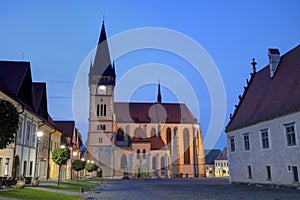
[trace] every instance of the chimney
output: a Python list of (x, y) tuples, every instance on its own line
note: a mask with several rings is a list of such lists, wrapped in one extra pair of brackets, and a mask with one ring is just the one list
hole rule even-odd
[(270, 72), (270, 78), (273, 78), (276, 72), (278, 65), (280, 61), (280, 53), (278, 49), (268, 49), (269, 62)]

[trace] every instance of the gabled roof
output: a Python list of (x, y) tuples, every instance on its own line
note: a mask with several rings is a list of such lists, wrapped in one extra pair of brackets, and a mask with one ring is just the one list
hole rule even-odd
[(160, 103), (162, 104), (154, 103), (141, 103), (129, 102), (131, 103), (123, 102), (116, 102), (114, 105), (114, 110), (116, 114), (116, 121), (120, 123), (151, 123), (149, 122), (156, 123), (160, 122), (173, 123), (189, 123), (194, 124), (199, 122), (195, 119), (193, 115), (186, 106), (185, 104), (175, 103)]
[(75, 127), (75, 122), (73, 121), (54, 121), (55, 124), (63, 131), (64, 135), (71, 138), (72, 140), (73, 136), (73, 135)]
[(2, 83), (0, 85), (0, 89), (10, 94), (25, 105), (28, 108), (34, 111), (34, 104), (32, 90), (32, 79), (31, 75), (30, 64), (29, 62), (9, 61), (0, 61), (0, 78)]
[(270, 75), (269, 64), (258, 72), (255, 73), (244, 94), (234, 114), (226, 128), (226, 132), (228, 132), (246, 127), (264, 121), (269, 120), (295, 112), (300, 111), (300, 44), (298, 46), (291, 50), (281, 57), (276, 73), (271, 80)]
[(228, 160), (227, 153), (227, 147), (225, 147), (221, 153), (214, 159), (216, 160)]
[(47, 102), (46, 87), (46, 83), (37, 83), (35, 82), (32, 84), (33, 88), (35, 111), (37, 114), (47, 120), (48, 120), (48, 113)]
[(133, 136), (132, 143), (142, 143), (144, 142), (151, 143), (151, 150), (167, 150), (167, 147), (161, 138), (157, 137), (142, 138), (134, 137)]
[(214, 161), (217, 156), (218, 158), (218, 156), (221, 152), (221, 150), (213, 149), (209, 150), (205, 150), (205, 158), (206, 164), (214, 164)]

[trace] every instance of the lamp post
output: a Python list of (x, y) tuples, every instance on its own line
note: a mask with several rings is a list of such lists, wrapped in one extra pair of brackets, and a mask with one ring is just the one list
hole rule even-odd
[(39, 155), (39, 144), (43, 135), (43, 132), (41, 131), (39, 131), (36, 133), (37, 137), (37, 145), (36, 156), (36, 160), (35, 173), (34, 178), (36, 179), (38, 178), (38, 174), (39, 160), (38, 153)]
[[(76, 153), (78, 152), (73, 150), (72, 154), (71, 165), (72, 166), (72, 164), (74, 160), (75, 160), (78, 153)], [(72, 167), (71, 168), (71, 179), (73, 179), (73, 171)], [(75, 178), (75, 177), (74, 176), (74, 178)]]

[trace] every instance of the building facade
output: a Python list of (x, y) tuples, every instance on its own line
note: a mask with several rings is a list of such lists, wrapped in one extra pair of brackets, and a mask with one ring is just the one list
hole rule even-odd
[(206, 168), (206, 176), (207, 178), (211, 178), (215, 177), (215, 158), (216, 158), (220, 155), (221, 151), (222, 150), (212, 149), (210, 150), (205, 150), (205, 154)]
[[(19, 129), (15, 136), (15, 143), (10, 144), (6, 149), (0, 150), (0, 176), (6, 176), (21, 179), (25, 177), (32, 178), (38, 178), (42, 180), (46, 180), (50, 170), (49, 163), (49, 144), (51, 141), (50, 135), (55, 133), (61, 136), (61, 131), (52, 123), (49, 120), (47, 105), (46, 87), (46, 83), (38, 83), (32, 82), (30, 63), (26, 62), (0, 61), (0, 98), (11, 102), (17, 109), (19, 113)], [(37, 138), (37, 132), (42, 132), (43, 134), (41, 138)]]
[(225, 147), (223, 151), (216, 157), (214, 161), (215, 177), (228, 177), (229, 175), (228, 161), (227, 154), (227, 148)]
[(110, 55), (106, 38), (105, 28), (103, 23), (94, 62), (90, 65), (89, 78), (90, 99), (89, 128), (87, 147), (90, 158), (95, 160), (99, 166), (103, 177), (110, 178), (120, 178), (124, 176), (137, 177), (176, 177), (184, 175), (190, 177), (205, 176), (205, 162), (201, 131), (198, 122), (194, 117), (185, 104), (175, 103), (173, 104), (161, 102), (160, 84), (158, 87), (157, 102), (153, 103), (114, 102), (114, 90), (116, 78), (115, 67), (113, 62), (111, 62)]
[(297, 46), (281, 57), (278, 49), (268, 49), (269, 65), (268, 65), (256, 73), (255, 61), (252, 62), (253, 68), (253, 72), (243, 95), (240, 97), (240, 101), (226, 128), (230, 175), (231, 182), (236, 183), (254, 183), (283, 185), (299, 187), (300, 153), (300, 148), (299, 144), (300, 138), (299, 132), (300, 116), (300, 58), (300, 46)]

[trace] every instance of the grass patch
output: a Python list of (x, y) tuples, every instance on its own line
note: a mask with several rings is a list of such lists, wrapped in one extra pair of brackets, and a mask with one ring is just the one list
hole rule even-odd
[(61, 181), (60, 186), (54, 185), (44, 185), (40, 187), (42, 187), (54, 189), (61, 190), (65, 190), (69, 191), (78, 192), (80, 191), (80, 188), (84, 188), (85, 191), (89, 191), (93, 188), (96, 187), (96, 184), (94, 183), (79, 181), (68, 181), (66, 182), (62, 182)]
[(78, 200), (80, 196), (76, 196), (60, 194), (52, 192), (37, 190), (28, 188), (24, 188), (22, 189), (18, 189), (7, 191), (2, 191), (0, 192), (0, 196), (12, 198), (16, 198), (26, 200), (39, 200), (43, 199), (52, 200), (62, 199), (67, 200)]

